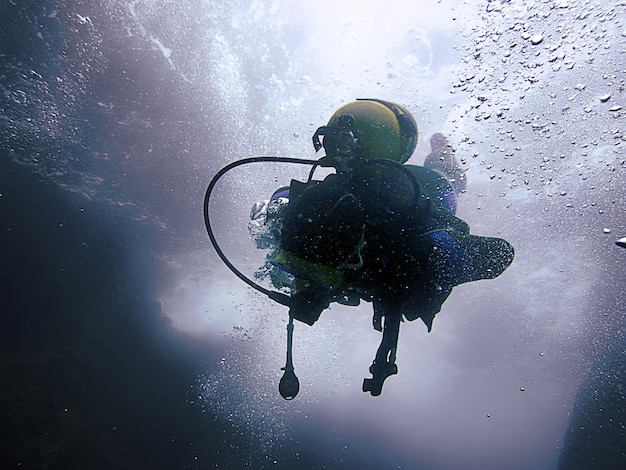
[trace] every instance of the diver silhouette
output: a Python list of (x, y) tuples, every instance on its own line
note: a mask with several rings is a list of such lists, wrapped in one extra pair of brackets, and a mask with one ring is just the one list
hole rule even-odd
[[(313, 143), (316, 150), (325, 149), (325, 156), (314, 161), (271, 157), (259, 157), (233, 163), (218, 173), (209, 187), (205, 200), (205, 219), (212, 242), (218, 248), (210, 229), (208, 202), (214, 181), (231, 167), (252, 161), (284, 161), (313, 164), (307, 181), (292, 180), (289, 186), (278, 189), (268, 201), (255, 204), (251, 212), (250, 231), (259, 248), (270, 248), (263, 271), (278, 290), (289, 290), (290, 296), (263, 288), (239, 273), (218, 249), (223, 261), (245, 282), (289, 308), (287, 363), (278, 389), (284, 398), (291, 399), (300, 391), (291, 356), (294, 319), (312, 326), (332, 302), (353, 306), (363, 301), (373, 303), (373, 327), (384, 334), (369, 370), (373, 377), (364, 379), (362, 390), (380, 396), (385, 378), (397, 373), (396, 352), (401, 320), (422, 319), (430, 332), (435, 317), (454, 287), (463, 283), (497, 277), (513, 262), (514, 248), (504, 239), (472, 235), (467, 223), (456, 217), (457, 197), (466, 189), (466, 179), (445, 136), (436, 133), (431, 139), (431, 151), (422, 166), (405, 164), (416, 149), (418, 130), (414, 118), (403, 106), (376, 99), (361, 99), (345, 105), (335, 112), (327, 124), (314, 132)], [(312, 179), (317, 166), (334, 168), (335, 172), (320, 180)]]

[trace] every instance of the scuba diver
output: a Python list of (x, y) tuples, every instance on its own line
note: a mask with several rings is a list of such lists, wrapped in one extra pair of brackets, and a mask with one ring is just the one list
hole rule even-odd
[[(373, 303), (373, 327), (384, 334), (370, 369), (373, 378), (364, 378), (363, 391), (380, 396), (385, 378), (397, 373), (396, 354), (400, 321), (421, 319), (430, 333), (436, 315), (455, 286), (468, 282), (497, 277), (513, 262), (514, 248), (503, 239), (472, 235), (468, 224), (456, 217), (457, 196), (466, 190), (466, 179), (445, 136), (436, 133), (431, 139), (431, 151), (422, 167), (406, 164), (417, 146), (418, 130), (414, 118), (403, 106), (376, 99), (359, 99), (340, 108), (312, 137), (316, 151), (325, 149), (325, 156), (316, 161), (306, 182), (292, 180), (289, 186), (278, 189), (267, 202), (258, 203), (252, 208), (249, 229), (259, 248), (270, 248), (263, 271), (277, 289), (288, 289), (291, 295), (280, 298), (277, 292), (264, 292), (289, 308), (287, 364), (278, 389), (286, 400), (295, 397), (299, 389), (291, 358), (291, 348), (294, 319), (312, 326), (332, 302), (353, 306), (363, 301)], [(335, 172), (320, 181), (312, 179), (316, 166), (334, 168)]]

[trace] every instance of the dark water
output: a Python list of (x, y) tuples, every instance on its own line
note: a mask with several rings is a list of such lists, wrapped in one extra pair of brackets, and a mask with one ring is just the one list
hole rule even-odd
[(72, 197), (21, 167), (4, 163), (2, 167), (2, 274), (3, 296), (2, 362), (2, 459), (4, 468), (175, 468), (183, 461), (191, 459), (193, 441), (200, 436), (210, 436), (208, 425), (189, 402), (189, 386), (193, 379), (193, 368), (187, 352), (163, 337), (158, 307), (149, 289), (154, 263), (149, 254), (155, 241), (145, 229), (103, 206)]

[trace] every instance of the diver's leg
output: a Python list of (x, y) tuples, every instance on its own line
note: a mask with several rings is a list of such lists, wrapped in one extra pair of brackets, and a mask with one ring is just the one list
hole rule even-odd
[(467, 237), (463, 240), (464, 250), (464, 257), (463, 267), (457, 280), (457, 284), (486, 279), (494, 279), (504, 272), (510, 265), (514, 258), (514, 250), (511, 244), (503, 239), (491, 237), (483, 237), (471, 235)]
[(492, 279), (500, 275), (512, 263), (514, 256), (514, 249), (507, 241), (499, 238), (477, 236), (455, 230), (440, 230), (432, 232), (428, 236), (436, 247), (429, 260), (432, 268), (432, 272), (437, 273), (437, 280), (444, 286), (454, 286), (468, 282), (485, 279)]
[[(379, 396), (382, 392), (382, 387), (385, 379), (391, 375), (397, 374), (398, 369), (395, 363), (401, 316), (399, 308), (390, 308), (387, 304), (382, 314), (385, 318), (384, 323), (383, 337), (376, 354), (375, 359), (369, 369), (373, 377), (364, 379), (362, 389), (365, 392), (370, 392), (372, 396)], [(380, 300), (374, 302), (375, 313), (374, 316), (380, 318), (381, 314), (376, 311), (382, 307)]]

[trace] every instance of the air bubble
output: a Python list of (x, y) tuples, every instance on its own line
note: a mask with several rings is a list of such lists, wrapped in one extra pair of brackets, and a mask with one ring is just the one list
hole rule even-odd
[(530, 39), (531, 44), (536, 45), (537, 45), (541, 44), (544, 40), (543, 36), (539, 34), (538, 34), (531, 36)]

